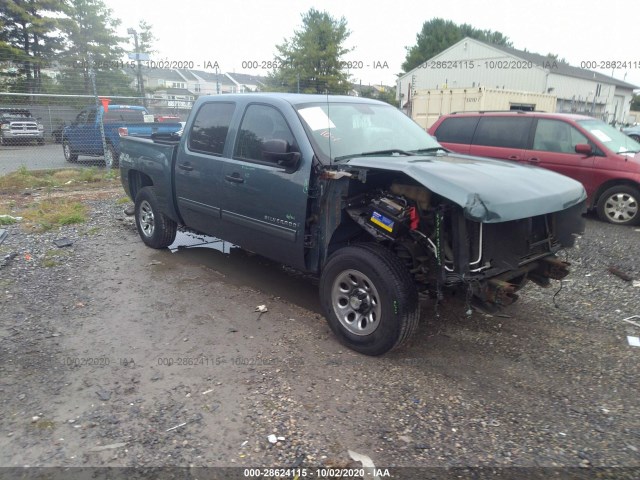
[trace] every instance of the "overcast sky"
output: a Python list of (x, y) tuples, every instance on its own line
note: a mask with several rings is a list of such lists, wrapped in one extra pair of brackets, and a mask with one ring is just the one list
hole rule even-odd
[[(477, 28), (498, 31), (507, 36), (516, 48), (542, 54), (555, 53), (577, 67), (583, 61), (625, 61), (629, 64), (626, 70), (615, 70), (612, 75), (640, 87), (640, 52), (638, 20), (640, 16), (640, 3), (636, 0), (581, 1), (493, 0), (482, 2), (475, 0), (440, 1), (416, 0), (388, 1), (364, 0), (240, 0), (223, 2), (212, 0), (104, 0), (122, 22), (120, 34), (126, 37), (126, 29), (137, 25), (141, 18), (152, 24), (158, 52), (153, 59), (194, 60), (197, 69), (203, 69), (205, 62), (218, 62), (222, 71), (266, 75), (268, 70), (242, 68), (243, 61), (263, 62), (274, 58), (276, 45), (291, 37), (301, 25), (301, 14), (313, 7), (327, 12), (337, 18), (344, 16), (351, 32), (347, 45), (354, 50), (343, 59), (358, 62), (371, 67), (351, 71), (355, 82), (394, 85), (406, 53), (405, 47), (414, 45), (423, 23), (437, 16), (459, 24), (467, 23)], [(373, 69), (375, 61), (380, 65), (387, 64), (389, 68)], [(612, 70), (596, 70), (611, 76)]]

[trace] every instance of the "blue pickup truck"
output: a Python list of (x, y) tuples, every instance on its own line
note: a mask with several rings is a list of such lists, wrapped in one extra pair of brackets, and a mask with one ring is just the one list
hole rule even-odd
[[(168, 136), (177, 132), (181, 127), (181, 123), (155, 122), (153, 116), (149, 114), (145, 107), (128, 105), (109, 105), (106, 112), (103, 107), (90, 106), (82, 110), (71, 125), (65, 127), (62, 132), (62, 143), (65, 159), (70, 162), (76, 162), (79, 156), (104, 156), (106, 165), (110, 167), (118, 165), (120, 153), (120, 136), (152, 137), (153, 135)], [(101, 121), (103, 125), (107, 152), (104, 151), (101, 133)]]

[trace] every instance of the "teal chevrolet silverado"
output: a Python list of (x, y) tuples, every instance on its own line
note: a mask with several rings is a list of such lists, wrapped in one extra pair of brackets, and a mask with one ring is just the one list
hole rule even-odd
[(135, 222), (142, 241), (152, 248), (165, 248), (174, 241), (178, 226), (216, 237), (318, 277), (322, 308), (332, 330), (345, 345), (367, 355), (380, 355), (402, 344), (415, 333), (420, 315), (420, 297), (436, 303), (446, 290), (462, 290), (467, 298), (490, 310), (516, 301), (518, 291), (528, 280), (544, 287), (568, 274), (568, 264), (555, 256), (559, 250), (573, 245), (575, 237), (584, 227), (585, 190), (578, 182), (548, 170), (501, 161), (450, 153), (396, 108), (381, 102), (356, 97), (283, 94), (245, 94), (201, 97), (195, 104), (180, 140), (122, 137), (120, 163), (122, 186), (135, 204)]

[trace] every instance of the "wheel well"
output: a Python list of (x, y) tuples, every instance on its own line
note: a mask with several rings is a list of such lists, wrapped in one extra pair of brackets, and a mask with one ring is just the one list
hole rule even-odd
[(128, 175), (129, 177), (129, 187), (130, 185), (131, 198), (135, 201), (136, 196), (138, 191), (143, 188), (148, 186), (152, 186), (153, 182), (151, 178), (147, 175), (141, 172), (135, 170), (131, 170)]
[(640, 190), (640, 185), (632, 180), (624, 179), (613, 179), (615, 180), (610, 180), (602, 184), (599, 188), (596, 193), (591, 200), (590, 204), (590, 208), (596, 208), (600, 197), (605, 191), (612, 187), (620, 185), (624, 185)]
[(345, 215), (343, 215), (340, 225), (335, 229), (327, 246), (326, 253), (323, 263), (337, 250), (350, 244), (356, 239), (360, 240), (360, 239), (372, 241), (371, 237), (354, 221)]

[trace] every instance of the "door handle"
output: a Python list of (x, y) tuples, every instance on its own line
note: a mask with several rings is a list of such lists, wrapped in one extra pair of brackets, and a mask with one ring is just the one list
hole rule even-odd
[(184, 162), (186, 163), (182, 163), (178, 164), (178, 168), (179, 168), (186, 171), (191, 171), (193, 170), (193, 166), (188, 162)]
[(536, 164), (540, 162), (540, 161), (537, 157), (533, 157), (526, 160), (530, 163)]
[(225, 178), (227, 181), (235, 183), (244, 183), (244, 178), (240, 176), (241, 175), (236, 172), (235, 172), (231, 175), (226, 175)]
[(513, 155), (508, 157), (511, 160), (520, 160), (520, 157), (517, 155)]

